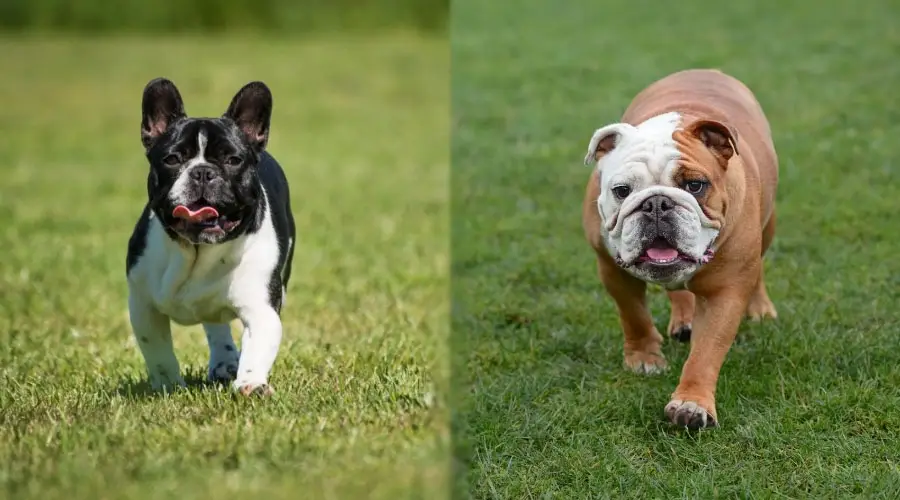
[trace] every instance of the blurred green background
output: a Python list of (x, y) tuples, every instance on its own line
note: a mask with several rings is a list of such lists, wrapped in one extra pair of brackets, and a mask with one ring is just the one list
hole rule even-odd
[[(1, 0), (0, 9), (0, 221), (0, 433), (0, 498), (35, 499), (203, 498), (242, 495), (273, 499), (441, 498), (446, 495), (445, 341), (448, 329), (449, 51), (445, 29), (447, 1), (117, 1)], [(208, 351), (201, 327), (173, 327), (177, 355), (191, 388), (167, 398), (147, 394), (145, 369), (128, 324), (124, 265), (126, 243), (146, 199), (147, 164), (139, 139), (141, 93), (148, 80), (165, 75), (178, 85), (190, 116), (220, 116), (236, 91), (251, 79), (267, 82), (275, 97), (269, 148), (289, 178), (298, 237), (287, 304), (283, 313), (285, 337), (270, 380), (277, 393), (271, 401), (244, 401), (202, 383)]]
[(189, 31), (217, 32), (256, 31), (292, 35), (320, 31), (381, 29), (387, 27), (413, 28), (431, 32), (440, 32), (446, 27), (450, 0), (150, 0), (4, 0), (0, 4), (0, 29), (21, 31), (28, 30), (82, 32), (144, 32), (156, 34)]

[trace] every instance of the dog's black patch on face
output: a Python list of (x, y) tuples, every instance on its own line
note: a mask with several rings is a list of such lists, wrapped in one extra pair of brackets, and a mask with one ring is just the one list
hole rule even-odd
[[(257, 169), (261, 156), (247, 142), (241, 131), (233, 121), (227, 118), (211, 119), (199, 119), (185, 118), (173, 123), (159, 140), (155, 141), (147, 151), (147, 157), (151, 168), (148, 180), (148, 204), (173, 239), (181, 237), (192, 243), (219, 243), (236, 238), (248, 230), (253, 230), (257, 211), (261, 204), (261, 195)], [(187, 207), (213, 207), (220, 216), (211, 223), (220, 227), (221, 231), (209, 231), (210, 223), (190, 223), (173, 215), (174, 209), (181, 204)]]

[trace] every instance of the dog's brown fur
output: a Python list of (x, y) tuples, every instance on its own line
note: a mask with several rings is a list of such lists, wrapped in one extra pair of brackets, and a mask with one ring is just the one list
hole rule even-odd
[[(752, 92), (737, 79), (715, 70), (688, 70), (672, 74), (650, 85), (637, 95), (623, 115), (622, 122), (637, 125), (650, 118), (671, 111), (680, 112), (684, 127), (673, 135), (681, 155), (679, 175), (702, 174), (710, 181), (710, 189), (699, 201), (709, 217), (721, 225), (715, 258), (704, 266), (687, 284), (687, 290), (669, 291), (671, 311), (668, 334), (684, 340), (690, 335), (691, 349), (678, 385), (664, 411), (670, 421), (693, 428), (717, 426), (715, 391), (720, 369), (744, 315), (757, 319), (777, 317), (776, 311), (767, 294), (763, 276), (762, 257), (771, 243), (775, 230), (775, 195), (778, 178), (777, 158), (768, 122)], [(636, 371), (653, 372), (666, 368), (666, 363), (660, 349), (663, 338), (653, 324), (645, 299), (646, 284), (619, 268), (606, 249), (602, 234), (603, 224), (596, 204), (600, 189), (598, 173), (595, 168), (587, 186), (583, 209), (583, 223), (586, 236), (597, 255), (600, 279), (616, 303), (625, 337), (625, 365)], [(600, 147), (597, 159), (610, 150)]]

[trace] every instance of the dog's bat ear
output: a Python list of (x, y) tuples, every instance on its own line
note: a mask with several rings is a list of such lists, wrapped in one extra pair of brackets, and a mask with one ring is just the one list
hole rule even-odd
[(239, 90), (232, 100), (224, 116), (234, 121), (246, 136), (252, 147), (258, 152), (264, 150), (268, 141), (273, 102), (271, 91), (263, 82), (256, 81), (247, 84)]
[(164, 134), (173, 123), (186, 116), (182, 98), (177, 88), (173, 82), (164, 78), (156, 78), (148, 83), (143, 91), (142, 106), (141, 139), (145, 149), (149, 149), (157, 138)]
[(738, 136), (737, 131), (730, 125), (714, 120), (698, 120), (689, 126), (687, 132), (691, 135), (699, 139), (716, 156), (723, 168), (727, 167), (728, 161), (735, 155), (739, 155), (737, 146)]
[(623, 135), (631, 131), (633, 126), (623, 123), (615, 123), (600, 128), (595, 131), (589, 143), (587, 153), (584, 159), (584, 165), (596, 164), (602, 157), (612, 151), (620, 141)]

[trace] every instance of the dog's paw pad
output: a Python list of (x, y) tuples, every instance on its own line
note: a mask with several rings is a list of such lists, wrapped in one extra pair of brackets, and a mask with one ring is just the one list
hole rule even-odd
[(273, 388), (267, 384), (245, 384), (238, 387), (238, 391), (242, 396), (249, 397), (255, 396), (264, 397), (272, 396), (274, 392)]
[(627, 369), (636, 373), (649, 375), (663, 373), (669, 368), (664, 356), (660, 353), (638, 351), (625, 354), (624, 364)]
[(665, 414), (668, 420), (673, 424), (693, 430), (708, 428), (714, 428), (718, 425), (716, 419), (709, 411), (693, 401), (672, 400), (665, 406)]
[(691, 338), (692, 331), (692, 327), (690, 323), (682, 324), (678, 326), (673, 328), (669, 333), (672, 338), (680, 342), (689, 342)]

